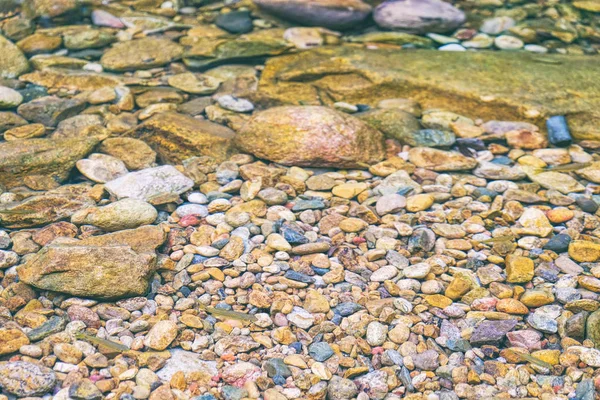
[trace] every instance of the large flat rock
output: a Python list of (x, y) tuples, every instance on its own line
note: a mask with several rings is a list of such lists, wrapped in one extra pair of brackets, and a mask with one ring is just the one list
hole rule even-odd
[(148, 288), (149, 279), (154, 270), (156, 262), (156, 253), (137, 253), (130, 247), (126, 245), (109, 246), (49, 245), (42, 249), (25, 264), (18, 268), (19, 280), (41, 289), (66, 293), (76, 296), (111, 299), (144, 295)]
[(228, 128), (210, 121), (195, 119), (189, 116), (173, 112), (166, 112), (157, 114), (139, 125), (126, 135), (143, 140), (155, 150), (163, 162), (170, 163), (179, 163), (190, 157), (203, 155), (210, 156), (220, 161), (225, 160), (231, 153), (231, 139), (235, 136), (235, 132)]
[(551, 115), (566, 115), (572, 132), (577, 139), (600, 139), (600, 66), (595, 57), (583, 56), (541, 55), (522, 52), (450, 52), (427, 50), (406, 50), (388, 49), (368, 50), (352, 46), (320, 48), (295, 54), (277, 57), (268, 61), (262, 75), (255, 101), (263, 106), (290, 104), (329, 104), (339, 101), (376, 105), (379, 100), (390, 98), (413, 98), (425, 108), (441, 108), (475, 118), (528, 121), (545, 128), (545, 118)]

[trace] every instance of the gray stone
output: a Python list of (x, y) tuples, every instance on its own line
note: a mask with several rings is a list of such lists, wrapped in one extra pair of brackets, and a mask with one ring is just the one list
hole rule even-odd
[(466, 19), (465, 14), (447, 2), (440, 0), (387, 0), (378, 6), (374, 11), (374, 18), (376, 23), (381, 27), (387, 29), (396, 29), (414, 33), (425, 33), (429, 32), (442, 33), (447, 32), (461, 25)]
[(180, 172), (175, 167), (168, 165), (151, 168), (129, 173), (121, 177), (106, 183), (105, 187), (110, 193), (118, 198), (133, 198), (147, 201), (158, 195), (165, 194), (182, 194), (193, 187), (194, 182)]

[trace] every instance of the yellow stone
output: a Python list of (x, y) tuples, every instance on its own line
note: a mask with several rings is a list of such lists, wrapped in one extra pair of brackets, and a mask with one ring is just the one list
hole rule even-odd
[(556, 365), (559, 364), (559, 359), (561, 352), (560, 350), (540, 350), (532, 353), (531, 355), (539, 359), (552, 365)]
[(369, 371), (368, 367), (364, 366), (359, 366), (361, 367), (357, 367), (349, 368), (344, 374), (344, 378), (348, 379), (352, 379)]
[(296, 337), (289, 327), (281, 327), (277, 328), (272, 331), (272, 338), (275, 342), (280, 343), (284, 345), (288, 345), (296, 341), (297, 339)]
[(578, 262), (597, 262), (600, 258), (600, 244), (589, 241), (578, 240), (570, 242), (568, 252), (570, 257), (574, 260)]
[(529, 313), (528, 309), (521, 301), (511, 298), (506, 298), (498, 301), (496, 305), (496, 309), (500, 312), (502, 312), (510, 314), (525, 315)]
[(529, 166), (537, 168), (543, 168), (547, 167), (547, 164), (542, 160), (532, 155), (524, 155), (517, 160), (517, 162), (521, 165)]
[(222, 330), (228, 334), (232, 332), (233, 328), (234, 327), (228, 324), (229, 323), (222, 322), (219, 322), (215, 323), (215, 328), (221, 329)]
[(523, 283), (528, 282), (532, 280), (534, 275), (534, 263), (532, 259), (526, 257), (510, 255), (506, 257), (506, 268), (507, 282), (514, 283)]
[(336, 186), (332, 189), (332, 193), (336, 196), (348, 199), (352, 199), (353, 198), (368, 188), (368, 184), (360, 182), (362, 183), (347, 183)]
[(309, 290), (306, 296), (304, 304), (304, 308), (311, 313), (326, 313), (330, 310), (330, 306), (328, 301), (326, 297), (315, 290)]
[(297, 354), (293, 354), (295, 355), (290, 355), (285, 357), (284, 359), (284, 363), (288, 365), (290, 365), (303, 369), (309, 368), (308, 367), (302, 356), (301, 356)]
[(543, 290), (535, 289), (530, 290), (526, 290), (521, 297), (520, 300), (525, 306), (530, 307), (540, 307), (544, 305), (551, 304), (555, 299), (552, 293)]
[(225, 277), (224, 273), (220, 270), (217, 268), (208, 268), (206, 271), (209, 275), (215, 279), (220, 281), (224, 281)]
[(423, 211), (429, 209), (433, 205), (435, 201), (434, 197), (430, 194), (417, 194), (419, 195), (412, 196), (407, 198), (407, 202), (406, 207), (407, 211), (413, 212)]
[(349, 233), (353, 233), (358, 232), (366, 228), (369, 225), (365, 221), (359, 218), (346, 218), (340, 222), (339, 227), (342, 231)]
[(447, 288), (445, 292), (446, 296), (453, 300), (457, 300), (465, 294), (472, 288), (473, 282), (466, 275), (462, 274), (456, 274), (451, 282)]
[(454, 302), (450, 298), (443, 295), (437, 294), (433, 294), (435, 295), (429, 295), (424, 298), (426, 299), (427, 303), (434, 307), (443, 308), (450, 306)]

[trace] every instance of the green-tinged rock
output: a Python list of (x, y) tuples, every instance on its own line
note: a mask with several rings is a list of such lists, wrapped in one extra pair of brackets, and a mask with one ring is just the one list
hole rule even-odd
[(350, 36), (346, 39), (350, 42), (367, 43), (386, 43), (403, 46), (406, 45), (411, 45), (420, 48), (431, 48), (434, 44), (433, 40), (424, 37), (403, 32), (383, 31), (378, 31), (374, 32), (371, 32), (355, 36)]
[(43, 339), (51, 335), (55, 334), (64, 330), (68, 321), (64, 317), (54, 316), (40, 326), (28, 332), (27, 336), (31, 341), (35, 342)]
[(577, 192), (581, 192), (585, 190), (584, 186), (568, 174), (553, 171), (541, 172), (532, 167), (525, 166), (521, 166), (521, 168), (533, 182), (537, 183), (543, 187), (550, 190), (556, 190), (566, 195), (567, 194)]
[(413, 137), (415, 133), (421, 129), (419, 122), (415, 116), (405, 111), (398, 109), (391, 108), (387, 109), (373, 109), (363, 113), (354, 115), (374, 128), (382, 132), (386, 137), (396, 139), (403, 143), (408, 143)]
[[(71, 90), (80, 92), (83, 91), (93, 91), (105, 87), (109, 87), (113, 88), (121, 85), (121, 80), (118, 76), (104, 73), (98, 74), (77, 70), (67, 69), (69, 64), (73, 68), (78, 64), (71, 64), (71, 60), (65, 57), (61, 60), (54, 60), (59, 65), (53, 65), (53, 68), (46, 68), (20, 76), (20, 80), (48, 88)], [(32, 62), (38, 69), (40, 62), (48, 63), (45, 57)]]
[(586, 322), (586, 338), (592, 341), (598, 349), (600, 346), (600, 309), (590, 314)]
[(26, 57), (16, 45), (0, 34), (0, 54), (2, 55), (0, 58), (0, 78), (15, 78), (29, 70), (29, 64)]
[(84, 196), (73, 196), (61, 194), (48, 194), (44, 195), (32, 196), (18, 203), (11, 203), (0, 206), (0, 226), (14, 229), (19, 228), (26, 228), (40, 226), (61, 220), (69, 217), (77, 211), (95, 205), (91, 199)]
[(100, 61), (103, 67), (108, 70), (119, 71), (124, 71), (142, 69), (148, 69), (162, 66), (176, 60), (180, 59), (183, 53), (183, 47), (171, 40), (151, 37), (117, 43), (104, 53)]
[(136, 253), (131, 247), (124, 245), (102, 246), (94, 246), (48, 245), (41, 250), (26, 263), (18, 268), (18, 274), (21, 281), (43, 290), (48, 290), (65, 293), (77, 296), (107, 299), (144, 295), (148, 288), (148, 281), (155, 268), (156, 260), (156, 253)]
[(280, 29), (270, 29), (255, 32), (240, 36), (235, 39), (200, 38), (185, 52), (183, 60), (187, 66), (195, 68), (206, 68), (212, 65), (226, 62), (230, 63), (247, 59), (278, 55), (283, 53), (290, 48), (290, 44), (282, 38), (284, 30)]
[(75, 224), (86, 224), (93, 225), (107, 231), (118, 231), (124, 229), (136, 228), (140, 226), (150, 224), (156, 220), (158, 214), (155, 208), (150, 204), (141, 200), (126, 198), (102, 207), (94, 207), (78, 211), (71, 217), (71, 222)]
[(74, 13), (80, 5), (78, 4), (78, 0), (25, 0), (23, 3), (23, 11), (26, 16), (33, 19), (38, 17), (53, 18), (67, 16)]
[(88, 155), (99, 141), (95, 138), (90, 137), (86, 138), (48, 139), (29, 139), (0, 143), (0, 183), (10, 188), (27, 184), (26, 177), (42, 176), (50, 178), (56, 182), (61, 182), (66, 179), (77, 161)]
[(179, 163), (188, 158), (201, 155), (208, 156), (223, 162), (231, 153), (232, 149), (231, 145), (235, 132), (227, 127), (205, 120), (199, 120), (186, 115), (173, 112), (159, 113), (138, 126), (126, 135), (137, 138), (145, 142), (156, 151), (160, 159), (167, 163)]
[(288, 106), (286, 107), (275, 107), (255, 114), (244, 126), (235, 138), (236, 144), (239, 148), (258, 157), (286, 165), (318, 167), (361, 167), (380, 161), (384, 155), (382, 134), (357, 118), (326, 107), (306, 106)]
[[(545, 128), (545, 119), (551, 115), (566, 115), (572, 134), (578, 139), (600, 139), (600, 82), (597, 78), (600, 72), (600, 65), (592, 57), (572, 55), (543, 55), (520, 52), (446, 52), (422, 50), (406, 51), (387, 49), (369, 50), (346, 46), (331, 48), (319, 48), (306, 52), (274, 58), (268, 61), (262, 75), (256, 102), (261, 105), (286, 104), (331, 104), (337, 101), (375, 105), (382, 99), (397, 98), (410, 98), (419, 102), (423, 108), (440, 108), (475, 118), (522, 121), (527, 120)], [(560, 96), (556, 93), (577, 93), (573, 95)]]

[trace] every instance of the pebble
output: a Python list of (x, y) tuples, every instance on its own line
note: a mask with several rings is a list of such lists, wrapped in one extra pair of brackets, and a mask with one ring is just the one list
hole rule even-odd
[(217, 101), (220, 106), (228, 110), (240, 113), (245, 113), (250, 112), (254, 110), (254, 105), (249, 101), (245, 99), (241, 98), (237, 98), (233, 96), (229, 95), (218, 97)]
[(22, 103), (23, 99), (22, 95), (17, 91), (8, 87), (0, 86), (0, 109), (7, 109), (14, 108), (18, 106)]

